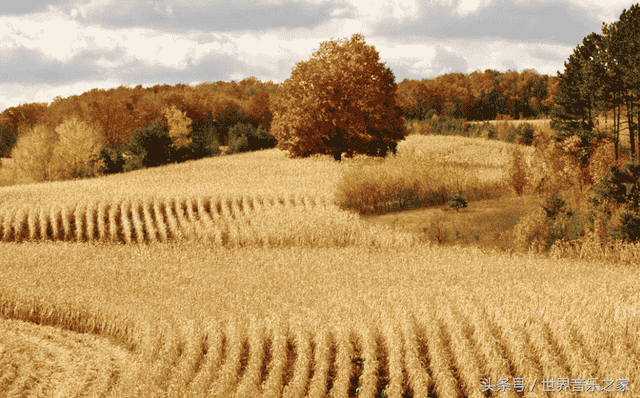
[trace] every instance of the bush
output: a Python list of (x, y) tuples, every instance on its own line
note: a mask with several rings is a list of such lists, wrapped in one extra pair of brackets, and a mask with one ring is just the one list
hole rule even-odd
[(527, 176), (530, 185), (536, 192), (543, 193), (551, 192), (560, 188), (567, 189), (581, 190), (591, 183), (588, 170), (582, 168), (580, 162), (573, 156), (563, 151), (562, 147), (563, 143), (557, 143), (553, 140), (547, 137), (541, 136), (539, 140), (529, 172)]
[(540, 209), (525, 216), (518, 222), (513, 231), (514, 237), (514, 245), (517, 250), (525, 252), (531, 249), (538, 251), (543, 251), (548, 249), (551, 245), (548, 244), (551, 237), (551, 233), (546, 221), (546, 214)]
[(528, 146), (532, 146), (535, 136), (535, 130), (534, 126), (528, 123), (523, 123), (519, 125), (517, 132), (517, 139), (520, 144)]
[(524, 162), (522, 153), (519, 148), (514, 148), (513, 153), (513, 160), (512, 167), (510, 175), (510, 182), (516, 193), (519, 196), (523, 195), (527, 184), (526, 173), (526, 167)]
[(487, 138), (492, 140), (497, 138), (498, 134), (498, 131), (496, 126), (491, 124), (491, 123), (486, 122), (487, 126), (486, 128), (487, 130)]
[(267, 149), (271, 148), (275, 148), (277, 144), (277, 140), (265, 128), (259, 127), (255, 133), (255, 139), (252, 143), (250, 139), (249, 146), (251, 148), (255, 147), (256, 149), (251, 149), (253, 150)]
[(598, 145), (593, 151), (592, 157), (590, 157), (588, 169), (592, 180), (596, 185), (605, 177), (611, 165), (615, 163), (615, 148), (614, 143), (610, 140), (605, 140)]
[(540, 209), (527, 215), (520, 220), (514, 229), (514, 244), (517, 249), (522, 251), (526, 251), (531, 249), (537, 252), (547, 251), (558, 241), (567, 242), (576, 241), (580, 238), (585, 235), (584, 220), (581, 215), (568, 209), (565, 200), (560, 197), (554, 192), (552, 195), (548, 196), (544, 204), (540, 204)]
[(135, 171), (136, 170), (142, 169), (149, 166), (144, 165), (142, 157), (136, 156), (131, 156), (126, 159), (124, 164), (123, 167), (123, 172)]
[(5, 124), (0, 124), (0, 157), (8, 157), (15, 146), (20, 135), (20, 130), (16, 126), (12, 126), (7, 123), (3, 123)]
[(618, 227), (609, 229), (609, 235), (615, 238), (634, 242), (640, 239), (639, 229), (640, 225), (640, 161), (636, 158), (626, 162), (620, 168), (616, 165), (611, 165), (606, 175), (594, 188), (594, 197), (590, 199), (590, 203), (602, 214), (611, 219), (614, 223), (619, 222)]
[(247, 137), (253, 135), (254, 129), (250, 124), (244, 123), (238, 123), (229, 129), (228, 136), (228, 149), (227, 153), (238, 153), (245, 152), (249, 151), (249, 141)]
[[(130, 165), (141, 165), (144, 167), (155, 167), (169, 163), (174, 156), (173, 149), (173, 141), (168, 132), (168, 128), (158, 123), (153, 123), (137, 129), (132, 132), (131, 139), (126, 145), (126, 151), (132, 156), (139, 159), (139, 161), (134, 161), (127, 159)], [(126, 165), (125, 169), (130, 167)]]
[(457, 193), (454, 193), (450, 194), (449, 199), (446, 205), (451, 209), (455, 209), (458, 213), (460, 208), (468, 208), (468, 201), (466, 196)]

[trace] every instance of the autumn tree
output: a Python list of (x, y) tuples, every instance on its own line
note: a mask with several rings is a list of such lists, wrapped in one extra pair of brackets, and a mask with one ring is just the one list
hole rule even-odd
[(101, 143), (101, 137), (99, 131), (83, 122), (79, 118), (75, 116), (66, 120), (58, 126), (55, 130), (57, 134), (57, 140), (53, 150), (53, 157), (52, 162), (55, 167), (57, 174), (57, 179), (67, 179), (91, 177), (95, 175), (94, 162), (98, 155)]
[(0, 157), (8, 156), (13, 148), (16, 144), (18, 139), (21, 134), (35, 127), (35, 125), (41, 122), (47, 110), (47, 104), (43, 103), (29, 103), (13, 107), (4, 110), (0, 116)]
[(163, 110), (163, 114), (167, 120), (169, 130), (169, 134), (172, 139), (174, 144), (177, 149), (181, 148), (191, 143), (191, 133), (190, 129), (192, 121), (186, 116), (186, 112), (180, 110), (175, 104), (170, 107), (165, 107)]
[(278, 141), (279, 148), (288, 151), (291, 157), (305, 157), (315, 154), (332, 154), (336, 160), (341, 160), (342, 152), (365, 154), (377, 156), (386, 156), (388, 150), (395, 151), (398, 142), (407, 135), (400, 109), (396, 105), (396, 82), (392, 71), (379, 61), (379, 55), (373, 46), (366, 46), (363, 35), (355, 34), (352, 38), (341, 43), (334, 41), (324, 42), (309, 61), (298, 63), (289, 78), (279, 87), (273, 102), (272, 134)]
[(19, 137), (17, 142), (10, 155), (14, 160), (14, 166), (16, 181), (20, 183), (28, 183), (35, 182), (50, 181), (55, 178), (55, 169), (52, 162), (54, 154), (54, 149), (58, 140), (58, 134), (54, 131), (50, 130), (45, 124), (38, 124), (29, 128)]

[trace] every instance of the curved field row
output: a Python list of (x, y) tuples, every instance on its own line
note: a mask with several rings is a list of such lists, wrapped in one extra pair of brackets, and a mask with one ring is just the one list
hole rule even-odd
[[(571, 381), (567, 390), (560, 392), (555, 384), (553, 396), (574, 397), (585, 395), (601, 397), (615, 394), (616, 382), (605, 392), (577, 390), (578, 381), (600, 376), (596, 383), (604, 390), (609, 369), (592, 362), (582, 369), (562, 363), (564, 356), (554, 357), (544, 351), (554, 351), (554, 342), (544, 342), (534, 335), (527, 338), (518, 331), (502, 330), (503, 338), (495, 340), (490, 322), (479, 325), (463, 325), (453, 318), (427, 322), (403, 322), (401, 327), (347, 329), (343, 326), (314, 332), (269, 327), (255, 323), (247, 327), (231, 323), (222, 328), (213, 326), (191, 331), (190, 336), (178, 336), (178, 331), (165, 335), (160, 348), (145, 368), (138, 370), (137, 381), (121, 385), (124, 373), (135, 374), (133, 355), (104, 338), (11, 320), (1, 320), (0, 367), (0, 397), (37, 396), (42, 397), (81, 396), (260, 397), (449, 397), (547, 397), (541, 382), (543, 378), (567, 377)], [(509, 356), (503, 360), (506, 366), (498, 366), (481, 361), (488, 352), (503, 354), (505, 347)], [(524, 377), (524, 392), (512, 385), (514, 377)], [(502, 378), (512, 387), (498, 393), (497, 381)], [(570, 352), (583, 349), (576, 342), (562, 348)], [(565, 331), (555, 330), (550, 335), (554, 339), (561, 335)], [(623, 350), (630, 360), (639, 360), (631, 352)], [(486, 332), (482, 342), (471, 336)], [(508, 352), (514, 344), (519, 346), (520, 352)], [(488, 392), (484, 383), (491, 383), (493, 392)], [(601, 373), (584, 374), (585, 368)], [(536, 324), (535, 330), (542, 328), (544, 324)], [(535, 378), (537, 384), (529, 392)]]
[[(599, 267), (600, 273), (591, 272), (583, 263), (519, 256), (483, 254), (478, 250), (425, 247), (408, 250), (358, 248), (324, 249), (205, 248), (191, 243), (180, 253), (166, 245), (148, 247), (29, 243), (21, 245), (1, 245), (0, 302), (3, 316), (112, 336), (135, 353), (137, 364), (122, 370), (107, 397), (254, 397), (345, 396), (380, 397), (528, 397), (633, 396), (640, 373), (639, 323), (634, 298), (638, 277), (630, 273), (610, 286), (595, 283), (618, 275), (622, 270)], [(31, 339), (32, 332), (14, 338), (0, 330), (0, 371), (0, 391), (12, 391), (5, 396), (21, 396), (25, 385), (57, 383), (52, 372), (25, 371), (34, 378), (26, 383), (16, 370), (42, 362), (36, 353), (51, 352), (48, 339)], [(556, 380), (568, 379), (568, 391), (549, 393), (542, 390), (544, 378)], [(81, 370), (62, 375), (69, 385), (90, 385)], [(627, 393), (588, 393), (593, 377), (597, 386), (612, 391), (627, 384)], [(513, 378), (523, 378), (527, 391), (536, 383), (531, 393), (516, 392)], [(22, 354), (16, 341), (28, 341), (35, 354)], [(76, 347), (76, 334), (67, 333), (60, 345)], [(91, 348), (79, 348), (79, 364), (83, 355), (96, 357)], [(498, 384), (510, 385), (510, 393), (498, 392)], [(494, 389), (493, 395), (483, 391), (483, 381)], [(562, 280), (564, 273), (576, 275), (576, 280)], [(33, 396), (47, 396), (48, 392), (34, 392)], [(68, 258), (76, 259), (75, 266), (69, 266)], [(572, 391), (581, 386), (586, 392)]]
[(45, 241), (134, 243), (165, 243), (173, 241), (196, 241), (216, 244), (222, 246), (239, 246), (252, 245), (277, 247), (291, 245), (326, 246), (356, 244), (363, 239), (369, 243), (382, 237), (384, 232), (369, 233), (370, 228), (358, 222), (358, 217), (341, 211), (336, 207), (309, 197), (292, 196), (267, 198), (259, 197), (172, 199), (161, 201), (154, 199), (121, 202), (95, 201), (74, 206), (70, 205), (31, 206), (18, 204), (0, 209), (0, 242)]
[(80, 334), (49, 326), (40, 326), (16, 320), (0, 318), (0, 397), (26, 396), (45, 397), (87, 397), (105, 396), (113, 391), (133, 368), (134, 356), (127, 350), (108, 339), (89, 334)]
[[(462, 322), (453, 317), (424, 320), (411, 316), (402, 321), (397, 320), (401, 327), (386, 326), (381, 329), (372, 325), (325, 327), (315, 331), (288, 325), (271, 326), (263, 322), (213, 324), (198, 330), (174, 330), (165, 334), (150, 362), (140, 372), (135, 391), (117, 390), (118, 396), (223, 397), (456, 397), (536, 397), (559, 396), (563, 397), (629, 395), (614, 391), (618, 385), (611, 368), (592, 359), (584, 368), (572, 366), (572, 360), (555, 351), (558, 343), (566, 354), (584, 348), (576, 342), (560, 343), (563, 331), (556, 329), (550, 330), (546, 339), (485, 320), (476, 325), (468, 317)], [(542, 379), (568, 378), (567, 388), (561, 392), (558, 385), (542, 387)], [(484, 361), (486, 355), (499, 355), (504, 364), (497, 366)], [(620, 350), (631, 362), (640, 359), (630, 348)], [(513, 385), (515, 377), (523, 378), (522, 390)], [(545, 329), (545, 322), (534, 323), (532, 331)], [(627, 369), (627, 376), (637, 375), (637, 369), (632, 366)], [(498, 382), (501, 378), (508, 387), (499, 392)], [(597, 391), (605, 388), (608, 377), (615, 382), (605, 391)], [(597, 389), (590, 386), (589, 378), (596, 378)], [(575, 336), (581, 336), (581, 328), (573, 326)], [(69, 382), (79, 380), (71, 372)], [(586, 368), (596, 373), (585, 374)], [(501, 334), (496, 340), (494, 333)], [(633, 382), (627, 386), (634, 389)]]

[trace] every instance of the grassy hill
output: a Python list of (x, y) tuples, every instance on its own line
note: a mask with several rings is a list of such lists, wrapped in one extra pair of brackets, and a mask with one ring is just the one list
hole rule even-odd
[[(340, 164), (322, 157), (292, 161), (276, 149), (184, 163), (88, 180), (0, 187), (0, 318), (0, 390), (7, 396), (186, 396), (287, 397), (306, 396), (419, 397), (556, 396), (543, 391), (542, 380), (568, 378), (569, 389), (558, 396), (578, 396), (579, 379), (606, 387), (608, 378), (633, 390), (640, 374), (640, 355), (637, 287), (640, 277), (637, 267), (595, 258), (570, 259), (494, 250), (468, 245), (439, 246), (416, 231), (385, 223), (380, 225), (334, 204), (338, 193), (358, 175), (376, 176), (384, 188), (397, 179), (423, 193), (430, 187), (462, 190), (482, 186), (508, 199), (506, 179), (511, 157), (509, 145), (480, 139), (412, 136), (400, 145), (395, 160), (347, 159)], [(496, 392), (501, 377), (515, 384), (506, 394)], [(524, 382), (533, 394), (517, 392)]]

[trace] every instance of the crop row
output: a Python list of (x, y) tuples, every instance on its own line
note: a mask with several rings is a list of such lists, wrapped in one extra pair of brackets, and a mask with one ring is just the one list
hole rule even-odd
[(279, 198), (267, 199), (257, 198), (247, 198), (223, 200), (213, 198), (190, 200), (169, 200), (162, 202), (151, 200), (133, 203), (126, 201), (119, 203), (111, 203), (104, 201), (73, 207), (66, 205), (33, 208), (18, 205), (0, 210), (0, 236), (3, 241), (42, 240), (85, 241), (107, 241), (127, 243), (138, 242), (138, 243), (159, 241), (164, 242), (186, 235), (199, 223), (216, 223), (220, 230), (224, 230), (232, 220), (248, 219), (255, 212), (269, 209), (299, 206), (312, 208), (316, 206), (314, 199), (300, 198)]
[(238, 198), (157, 199), (127, 200), (118, 203), (95, 201), (74, 207), (68, 204), (44, 206), (16, 205), (0, 209), (0, 240), (5, 242), (44, 241), (135, 243), (165, 243), (173, 241), (196, 241), (213, 243), (224, 246), (264, 245), (269, 246), (280, 246), (294, 244), (318, 246), (353, 244), (362, 236), (373, 237), (356, 217), (341, 211), (334, 206), (311, 198), (298, 196), (265, 198), (247, 196)]
[[(289, 324), (270, 326), (263, 322), (229, 322), (222, 324), (215, 321), (208, 325), (185, 322), (178, 326), (162, 323), (146, 345), (141, 366), (131, 385), (116, 386), (124, 396), (183, 396), (246, 397), (250, 396), (291, 397), (357, 396), (362, 397), (483, 397), (492, 396), (517, 397), (524, 395), (513, 386), (501, 393), (484, 391), (483, 383), (490, 383), (494, 391), (500, 377), (513, 384), (513, 377), (523, 377), (528, 390), (535, 379), (539, 382), (528, 396), (546, 396), (540, 383), (543, 378), (569, 377), (573, 384), (559, 396), (575, 397), (577, 379), (586, 380), (598, 374), (584, 372), (613, 372), (608, 361), (581, 363), (587, 367), (576, 366), (575, 356), (587, 347), (567, 338), (569, 329), (574, 336), (580, 336), (582, 330), (573, 326), (547, 330), (546, 334), (539, 334), (550, 325), (540, 321), (526, 331), (519, 329), (505, 329), (491, 321), (474, 319), (481, 327), (475, 330), (452, 313), (451, 317), (435, 319), (429, 322), (405, 319), (400, 325), (389, 323), (377, 328), (371, 325), (322, 327), (314, 332)], [(630, 350), (621, 350), (622, 359), (630, 360), (634, 355)], [(15, 377), (5, 382), (5, 387), (12, 388), (11, 384), (20, 378)], [(591, 392), (590, 396), (607, 396)]]

